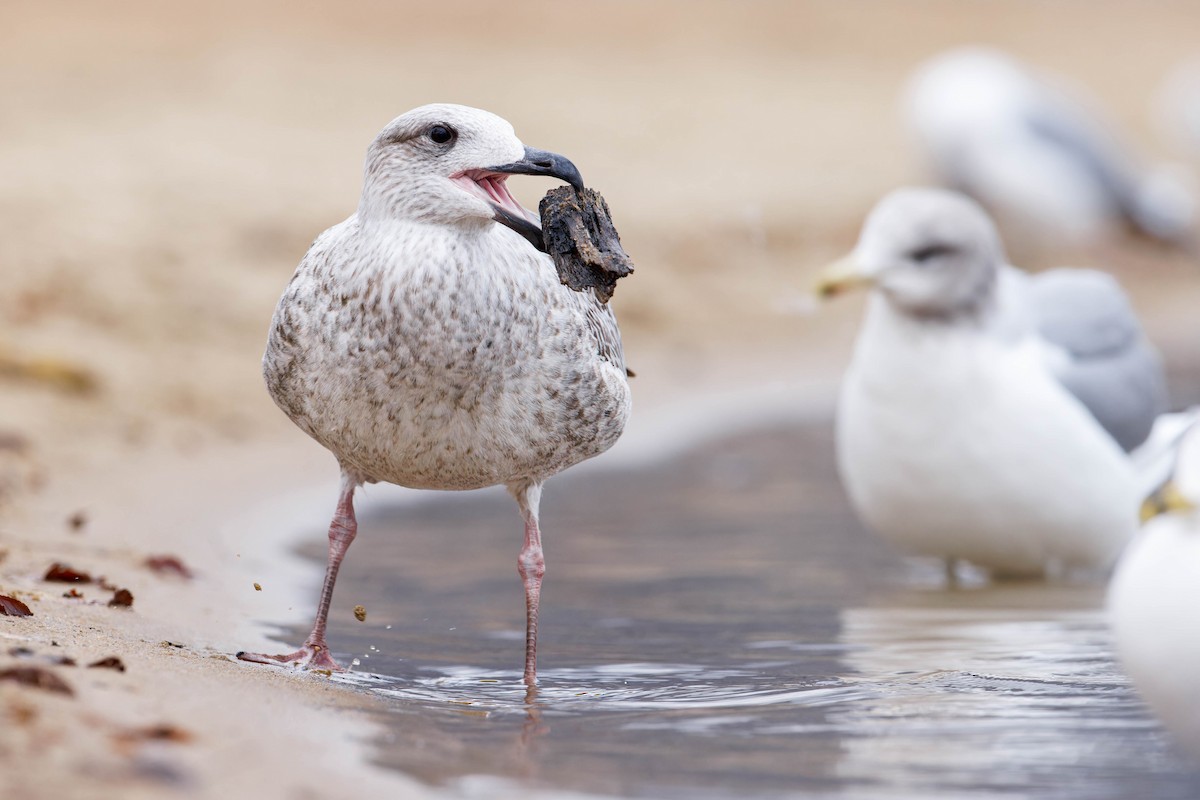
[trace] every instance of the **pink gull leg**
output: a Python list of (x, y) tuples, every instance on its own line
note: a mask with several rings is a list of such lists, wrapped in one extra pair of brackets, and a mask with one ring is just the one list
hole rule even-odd
[(526, 638), (526, 653), (523, 683), (529, 686), (535, 686), (537, 682), (536, 671), (537, 624), (539, 609), (541, 581), (545, 573), (545, 565), (538, 522), (538, 510), (541, 492), (540, 483), (509, 486), (518, 503), (525, 522), (525, 535), (524, 544), (518, 559), (518, 570), (524, 583), (527, 615)]
[(236, 655), (240, 660), (269, 664), (294, 663), (306, 669), (321, 669), (342, 672), (343, 668), (330, 656), (325, 638), (327, 619), (337, 575), (343, 558), (356, 535), (357, 525), (353, 507), (353, 496), (357, 482), (343, 473), (342, 489), (335, 514), (329, 530), (329, 549), (327, 570), (312, 632), (300, 650), (288, 654), (274, 655), (240, 652)]

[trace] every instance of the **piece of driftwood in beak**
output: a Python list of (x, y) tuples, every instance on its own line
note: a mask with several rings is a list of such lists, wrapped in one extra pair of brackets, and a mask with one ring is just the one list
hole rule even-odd
[(549, 191), (539, 204), (545, 250), (553, 260), (563, 284), (576, 291), (593, 288), (598, 299), (605, 304), (612, 297), (617, 280), (632, 273), (635, 266), (622, 247), (607, 204), (598, 192), (586, 188), (578, 192), (572, 186), (562, 186)]

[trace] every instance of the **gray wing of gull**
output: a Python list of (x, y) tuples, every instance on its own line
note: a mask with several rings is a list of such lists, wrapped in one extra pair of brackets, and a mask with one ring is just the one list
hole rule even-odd
[(1167, 410), (1167, 392), (1164, 368), (1157, 350), (1148, 342), (1124, 292), (1113, 277), (1095, 270), (1057, 269), (1033, 276), (1029, 285), (1031, 310), (1040, 336), (1063, 351), (1068, 358), (1053, 366), (1056, 377), (1091, 413), (1126, 451), (1131, 451), (1147, 439), (1157, 417)]
[(1064, 157), (1075, 161), (1079, 168), (1092, 176), (1098, 186), (1108, 197), (1109, 203), (1135, 225), (1141, 226), (1142, 221), (1137, 199), (1138, 172), (1135, 164), (1116, 136), (1102, 120), (1094, 119), (1082, 109), (1077, 108), (1069, 97), (1059, 96), (1048, 89), (1039, 98), (1039, 102), (1027, 109), (1024, 119), (1025, 126), (1033, 136), (1060, 150)]

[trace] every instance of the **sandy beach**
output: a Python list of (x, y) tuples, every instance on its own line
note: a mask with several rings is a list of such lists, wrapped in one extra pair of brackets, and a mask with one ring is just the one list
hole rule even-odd
[[(606, 197), (637, 271), (613, 300), (635, 379), (636, 418), (617, 449), (588, 468), (647, 464), (752, 421), (829, 415), (862, 308), (855, 299), (818, 311), (807, 291), (816, 268), (851, 247), (864, 214), (883, 191), (924, 178), (898, 120), (897, 97), (905, 75), (921, 58), (951, 44), (985, 40), (1074, 77), (1098, 94), (1134, 143), (1149, 154), (1174, 159), (1150, 118), (1150, 96), (1170, 67), (1195, 51), (1200, 8), (1187, 3), (1012, 3), (985, 9), (953, 2), (809, 3), (606, 3), (602, 15), (583, 5), (538, 2), (511, 9), (473, 2), (454, 12), (413, 4), (216, 3), (175, 9), (131, 0), (107, 5), (9, 3), (0, 43), (0, 256), (7, 282), (0, 304), (0, 592), (28, 604), (32, 617), (0, 616), (0, 796), (11, 798), (444, 796), (444, 792), (372, 763), (381, 726), (366, 713), (371, 698), (319, 675), (260, 668), (233, 660), (236, 650), (270, 648), (280, 627), (309, 620), (320, 566), (293, 553), (298, 542), (321, 542), (336, 493), (336, 464), (272, 406), (258, 372), (265, 330), (278, 295), (314, 236), (355, 210), (365, 146), (388, 119), (422, 102), (451, 101), (486, 107), (511, 120), (526, 143), (567, 154)], [(1200, 358), (1200, 274), (1185, 256), (1124, 238), (1089, 252), (1010, 250), (1022, 266), (1104, 263), (1123, 281), (1173, 373), (1194, 377)], [(94, 578), (74, 584), (43, 580), (56, 561)], [(513, 180), (514, 193), (533, 208), (548, 184)], [(146, 561), (176, 558), (191, 577)], [(109, 606), (118, 588), (132, 594), (132, 606)], [(89, 665), (114, 656), (124, 669)]]

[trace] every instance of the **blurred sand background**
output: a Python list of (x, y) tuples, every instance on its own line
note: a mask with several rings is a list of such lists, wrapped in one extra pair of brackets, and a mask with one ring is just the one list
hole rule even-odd
[[(313, 237), (355, 209), (365, 145), (389, 119), (418, 104), (443, 100), (484, 107), (509, 119), (526, 143), (567, 155), (606, 197), (637, 271), (616, 296), (640, 414), (709, 391), (787, 381), (829, 405), (859, 318), (859, 301), (801, 314), (811, 276), (820, 265), (851, 248), (865, 212), (889, 188), (926, 179), (901, 126), (898, 96), (910, 68), (942, 48), (975, 41), (995, 44), (1091, 89), (1141, 152), (1173, 159), (1151, 117), (1152, 95), (1171, 68), (1200, 49), (1200, 6), (1189, 2), (666, 2), (413, 4), (397, 2), (279, 3), (218, 1), (203, 4), (8, 2), (0, 13), (0, 256), (6, 287), (0, 295), (0, 352), (11, 367), (0, 371), (2, 499), (0, 589), (35, 599), (32, 621), (0, 620), (0, 637), (97, 649), (96, 625), (144, 666), (134, 688), (78, 671), (79, 702), (56, 705), (27, 690), (0, 684), (0, 772), (27, 796), (88, 796), (72, 778), (103, 775), (128, 796), (170, 790), (205, 798), (255, 778), (273, 762), (212, 744), (224, 734), (288, 747), (299, 764), (318, 747), (318, 725), (262, 710), (307, 702), (312, 714), (334, 701), (316, 679), (264, 677), (210, 656), (257, 643), (233, 638), (251, 612), (226, 608), (214, 591), (249, 579), (211, 532), (225, 510), (334, 468), (329, 456), (304, 438), (272, 405), (258, 376), (261, 345), (275, 300)], [(1174, 370), (1200, 362), (1200, 270), (1182, 257), (1140, 241), (1120, 241), (1086, 253), (1032, 251), (1010, 241), (1010, 252), (1021, 265), (1101, 264), (1117, 272)], [(141, 747), (110, 746), (80, 715), (124, 714), (135, 727), (179, 716), (172, 700), (180, 683), (191, 686), (189, 779), (165, 783), (137, 765)], [(124, 570), (135, 593), (153, 600), (128, 615), (66, 601), (38, 582), (46, 562), (68, 556), (101, 572)], [(327, 782), (368, 776), (349, 751), (331, 768), (301, 767), (276, 789), (283, 797), (305, 784), (314, 797), (343, 796)], [(206, 571), (193, 585), (171, 584), (133, 569), (142, 555), (170, 551)], [(95, 390), (80, 393), (19, 366), (48, 360), (82, 369), (95, 380)], [(187, 675), (155, 648), (164, 629), (196, 644)], [(552, 183), (518, 178), (510, 184), (530, 208)], [(62, 521), (81, 508), (95, 523), (73, 534)]]

